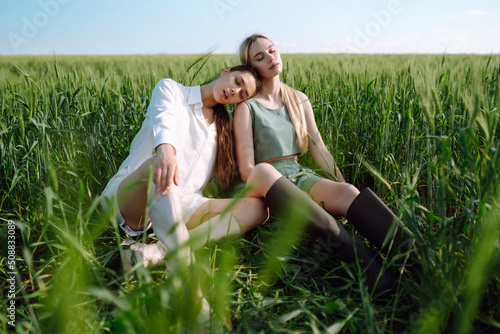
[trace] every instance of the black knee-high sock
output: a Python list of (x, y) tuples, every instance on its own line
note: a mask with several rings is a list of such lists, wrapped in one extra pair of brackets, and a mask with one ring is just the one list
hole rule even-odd
[[(334, 249), (339, 255), (343, 261), (350, 263), (358, 262), (360, 266), (366, 273), (368, 287), (375, 293), (386, 291), (393, 292), (396, 286), (394, 277), (392, 273), (387, 271), (383, 272), (379, 259), (357, 236), (347, 230), (343, 225), (339, 223), (304, 192), (286, 178), (286, 177), (282, 177), (275, 182), (266, 195), (266, 205), (269, 207), (271, 215), (282, 217), (286, 215), (302, 219), (307, 222), (307, 231), (320, 240), (328, 247)], [(300, 203), (300, 207), (292, 204)]]

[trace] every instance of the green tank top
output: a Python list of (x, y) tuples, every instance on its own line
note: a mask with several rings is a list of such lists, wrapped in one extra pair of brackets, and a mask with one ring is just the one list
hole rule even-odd
[(254, 152), (254, 159), (256, 164), (271, 159), (296, 154), (300, 154), (300, 150), (297, 143), (295, 130), (286, 106), (276, 109), (270, 109), (262, 106), (256, 99), (252, 98), (245, 101), (249, 108), (252, 119)]

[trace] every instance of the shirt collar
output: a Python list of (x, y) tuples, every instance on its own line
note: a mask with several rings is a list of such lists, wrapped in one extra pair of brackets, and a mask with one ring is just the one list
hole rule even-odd
[(189, 93), (188, 104), (191, 105), (192, 105), (203, 102), (202, 101), (201, 96), (201, 87), (199, 86), (195, 86), (193, 87), (189, 87)]
[(197, 121), (201, 123), (205, 129), (209, 129), (214, 126), (214, 121), (208, 128), (202, 111), (202, 104), (203, 106), (201, 95), (201, 87), (199, 86), (195, 86), (193, 87), (189, 87), (189, 96), (187, 102), (190, 105), (194, 106), (193, 111)]

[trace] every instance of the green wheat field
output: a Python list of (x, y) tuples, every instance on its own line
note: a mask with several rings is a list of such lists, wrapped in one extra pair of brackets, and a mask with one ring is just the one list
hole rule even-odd
[[(187, 85), (198, 85), (218, 75), (223, 67), (237, 63), (233, 55), (69, 56), (0, 56), (0, 214), (2, 255), (0, 259), (1, 331), (24, 333), (196, 333), (194, 285), (200, 284), (215, 313), (211, 332), (220, 333), (500, 333), (500, 199), (499, 176), (500, 55), (315, 55), (283, 55), (284, 69), (280, 79), (309, 96), (322, 137), (338, 163), (346, 180), (359, 188), (370, 186), (407, 226), (421, 246), (421, 269), (412, 275), (391, 259), (385, 265), (401, 272), (397, 294), (389, 300), (370, 296), (358, 266), (343, 264), (335, 253), (327, 250), (310, 237), (298, 238), (287, 229), (293, 222), (273, 219), (239, 239), (210, 243), (196, 254), (197, 262), (183, 272), (167, 278), (164, 265), (148, 269), (138, 268), (130, 278), (124, 278), (122, 238), (110, 211), (105, 213), (99, 204), (99, 194), (127, 155), (132, 139), (141, 126), (155, 82), (168, 77)], [(206, 190), (207, 197), (218, 197), (230, 195), (213, 181)], [(311, 168), (317, 168), (309, 154), (300, 159)], [(155, 242), (154, 233), (142, 241)]]

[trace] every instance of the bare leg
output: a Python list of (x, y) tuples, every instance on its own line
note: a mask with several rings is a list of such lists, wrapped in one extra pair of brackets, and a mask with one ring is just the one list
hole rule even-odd
[(267, 220), (268, 216), (267, 208), (265, 206), (263, 200), (255, 198), (244, 198), (242, 199), (219, 199), (211, 200), (203, 204), (195, 213), (188, 222), (191, 246), (193, 250), (198, 250), (208, 241), (216, 241), (226, 237), (239, 237), (257, 225), (262, 224)]
[[(345, 216), (354, 199), (359, 195), (359, 190), (351, 184), (338, 182), (326, 179), (322, 179), (315, 183), (311, 188), (309, 192), (315, 202), (319, 204), (327, 211), (331, 214)], [(266, 163), (262, 163), (255, 166), (252, 170), (247, 181), (247, 186), (250, 190), (246, 195), (250, 197), (265, 198), (270, 187), (283, 175), (272, 166)]]
[(129, 226), (134, 231), (143, 230), (145, 221), (149, 221), (144, 219), (148, 197), (147, 191), (148, 187), (148, 183), (147, 183), (150, 165), (154, 162), (155, 157), (152, 157), (144, 162), (140, 167), (124, 179), (119, 185), (117, 193), (117, 200), (120, 212), (125, 220), (125, 224)]
[(359, 190), (354, 186), (348, 183), (338, 182), (326, 179), (322, 179), (313, 184), (309, 192), (313, 199), (317, 203), (332, 215), (341, 216), (346, 216), (347, 211), (354, 200), (359, 194)]
[(245, 195), (249, 197), (265, 198), (268, 191), (275, 182), (283, 175), (272, 166), (266, 163), (260, 163), (255, 166), (252, 170), (247, 180), (247, 187), (249, 188), (249, 192)]
[[(268, 216), (267, 210), (262, 200), (257, 198), (243, 198), (241, 199), (213, 199), (206, 202), (198, 208), (186, 224), (186, 227), (190, 230), (210, 219), (222, 213), (230, 215), (236, 219), (244, 229), (243, 233), (260, 224), (264, 223)], [(227, 211), (229, 207), (231, 211)]]

